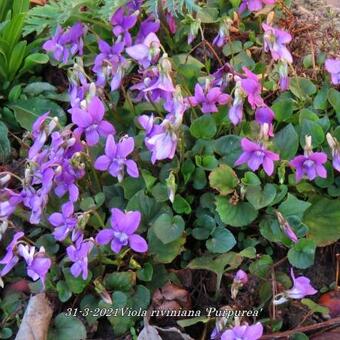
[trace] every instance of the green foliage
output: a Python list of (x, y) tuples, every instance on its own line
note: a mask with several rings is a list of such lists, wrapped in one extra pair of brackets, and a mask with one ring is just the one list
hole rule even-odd
[(49, 331), (48, 336), (48, 340), (57, 340), (70, 339), (81, 340), (86, 339), (86, 329), (80, 319), (74, 316), (66, 316), (65, 313), (60, 313), (55, 317), (52, 328)]

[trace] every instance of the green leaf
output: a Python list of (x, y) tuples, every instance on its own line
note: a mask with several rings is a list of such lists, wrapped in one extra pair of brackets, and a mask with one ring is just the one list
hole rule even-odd
[(242, 183), (248, 186), (257, 186), (261, 184), (261, 182), (258, 176), (254, 173), (253, 172), (247, 171), (244, 176), (241, 180)]
[(222, 195), (227, 195), (230, 193), (234, 191), (239, 182), (238, 178), (236, 174), (232, 168), (225, 164), (220, 164), (217, 168), (212, 171), (209, 176), (209, 182), (211, 187), (215, 189)]
[(84, 197), (80, 202), (79, 206), (82, 211), (86, 211), (95, 208), (96, 206), (94, 199), (91, 197)]
[(266, 184), (262, 190), (261, 186), (249, 186), (247, 187), (246, 196), (247, 200), (251, 203), (256, 210), (258, 210), (265, 207), (269, 205), (274, 201), (276, 194), (276, 189), (274, 185), (272, 184)]
[(193, 162), (189, 159), (186, 159), (181, 165), (181, 172), (183, 176), (185, 184), (189, 181), (191, 177), (195, 170), (195, 166)]
[(28, 14), (25, 24), (23, 28), (23, 35), (26, 36), (34, 32), (41, 34), (46, 28), (50, 28), (51, 34), (53, 34), (58, 24), (62, 26), (69, 20), (70, 16), (79, 14), (80, 8), (83, 5), (89, 4), (87, 0), (71, 0), (73, 1), (65, 0), (50, 0), (43, 6), (36, 6), (31, 9)]
[(299, 146), (299, 137), (292, 124), (289, 124), (275, 134), (274, 140), (274, 144), (278, 150), (280, 154), (281, 159), (289, 160), (293, 158), (296, 154)]
[(49, 60), (49, 58), (47, 54), (39, 53), (33, 53), (26, 57), (24, 61), (24, 64), (19, 73), (19, 75), (21, 75), (26, 72), (30, 70), (35, 66), (39, 64), (46, 64)]
[(126, 176), (120, 184), (122, 187), (124, 191), (124, 195), (127, 200), (130, 200), (134, 195), (145, 187), (144, 182), (144, 181), (141, 177), (137, 178), (133, 178), (129, 176), (127, 178)]
[(107, 274), (105, 276), (103, 281), (104, 285), (108, 290), (128, 292), (132, 289), (136, 282), (136, 275), (133, 271), (130, 271), (126, 272), (115, 272)]
[(56, 240), (55, 239), (52, 234), (44, 234), (41, 236), (35, 241), (37, 247), (39, 247), (43, 246), (45, 249), (47, 253), (47, 254), (52, 255), (57, 253), (60, 247)]
[[(137, 285), (134, 293), (127, 296), (121, 292), (117, 291), (112, 294), (113, 305), (109, 306), (106, 304), (99, 304), (99, 307), (105, 308), (110, 307), (114, 309), (118, 309), (126, 307), (132, 310), (146, 310), (150, 302), (150, 291), (145, 287), (141, 285)], [(116, 315), (112, 314), (111, 316), (107, 317), (111, 324), (113, 328), (114, 334), (114, 338), (127, 332), (130, 328), (134, 326), (135, 322), (140, 318), (140, 316)]]
[(314, 240), (302, 239), (295, 243), (292, 247), (288, 252), (288, 259), (290, 263), (291, 264), (295, 267), (297, 268), (304, 269), (309, 267), (313, 265), (314, 261), (316, 246)]
[[(155, 199), (148, 196), (144, 193), (144, 190), (141, 190), (134, 195), (128, 202), (126, 209), (127, 211), (136, 210), (140, 211), (142, 215), (142, 222), (139, 228), (141, 232), (147, 229), (152, 221), (162, 213), (168, 212), (170, 209), (169, 207), (156, 201)], [(154, 188), (158, 187), (156, 185)]]
[(328, 90), (328, 100), (334, 109), (336, 113), (340, 113), (340, 92), (332, 88)]
[(225, 161), (229, 166), (233, 167), (235, 162), (239, 157), (242, 152), (242, 149), (240, 143), (241, 138), (240, 136), (232, 135), (226, 135), (215, 140), (214, 146), (215, 152), (221, 156), (223, 156), (223, 161)]
[(231, 59), (231, 63), (234, 68), (235, 68), (237, 72), (242, 72), (242, 69), (244, 66), (250, 69), (251, 70), (255, 67), (255, 63), (253, 59), (245, 52), (247, 51), (242, 51), (239, 53)]
[(72, 292), (70, 291), (68, 286), (65, 281), (58, 281), (56, 286), (58, 294), (58, 297), (60, 301), (64, 303), (64, 302), (68, 301), (71, 297), (72, 296)]
[(11, 153), (11, 147), (10, 142), (8, 138), (8, 131), (7, 127), (4, 123), (0, 121), (0, 163), (5, 163)]
[(258, 211), (254, 209), (250, 203), (246, 202), (240, 202), (236, 205), (234, 205), (229, 202), (229, 198), (220, 196), (216, 196), (216, 209), (223, 223), (236, 227), (239, 227), (248, 225), (255, 220), (258, 214)]
[(301, 99), (304, 99), (316, 93), (317, 88), (316, 87), (310, 79), (299, 77), (295, 77), (291, 79), (289, 88), (292, 93), (297, 97)]
[(202, 138), (203, 139), (209, 139), (213, 138), (217, 131), (217, 129), (215, 121), (213, 117), (208, 115), (207, 115), (199, 117), (192, 122), (190, 128), (191, 135), (198, 139)]
[(182, 217), (178, 215), (172, 217), (167, 214), (161, 214), (156, 220), (153, 224), (153, 229), (158, 239), (162, 241), (165, 245), (166, 244), (170, 243), (180, 238), (184, 231), (185, 223)]
[(268, 255), (262, 255), (261, 258), (251, 263), (249, 267), (249, 271), (254, 275), (264, 279), (268, 274), (273, 262), (272, 258)]
[(314, 313), (320, 313), (325, 315), (329, 314), (329, 310), (327, 307), (323, 306), (320, 305), (316, 303), (312, 300), (307, 298), (305, 298), (301, 300), (301, 303), (305, 305)]
[(304, 147), (305, 145), (305, 136), (310, 135), (312, 138), (312, 143), (313, 147), (316, 147), (322, 144), (325, 138), (325, 134), (322, 128), (318, 123), (308, 119), (304, 119), (302, 122), (301, 126), (300, 141), (301, 146)]
[(64, 268), (62, 269), (66, 283), (72, 293), (78, 294), (82, 293), (86, 287), (90, 282), (92, 278), (92, 273), (90, 272), (89, 271), (88, 276), (86, 280), (85, 280), (80, 276), (76, 278), (71, 274), (69, 269), (68, 268)]
[(11, 56), (9, 60), (8, 69), (8, 76), (10, 81), (13, 80), (23, 61), (26, 50), (27, 41), (21, 41), (20, 42), (16, 44), (12, 52)]
[(136, 273), (137, 273), (137, 278), (140, 280), (144, 281), (148, 281), (148, 282), (152, 280), (153, 274), (154, 272), (152, 264), (147, 262), (147, 263), (144, 264), (143, 268), (139, 269)]
[(285, 121), (289, 120), (293, 113), (293, 100), (291, 99), (279, 99), (274, 102), (272, 108), (275, 114), (275, 118), (278, 122)]
[(248, 247), (244, 249), (239, 253), (242, 257), (244, 257), (252, 259), (256, 257), (256, 248), (252, 247)]
[(216, 159), (214, 155), (202, 155), (204, 156), (199, 155), (195, 155), (195, 159), (196, 165), (206, 170), (211, 170), (215, 168), (218, 164), (218, 160)]
[(242, 51), (242, 42), (238, 40), (234, 41), (231, 41), (228, 43), (224, 45), (223, 50), (223, 54), (228, 57), (229, 56), (234, 55)]
[(201, 214), (194, 223), (195, 228), (192, 231), (192, 236), (197, 239), (200, 240), (206, 240), (214, 229), (216, 225), (216, 222), (214, 218), (206, 214)]
[(157, 237), (153, 227), (148, 229), (148, 236), (149, 252), (150, 256), (153, 256), (153, 260), (157, 263), (171, 263), (180, 253), (185, 242), (185, 237), (181, 237), (174, 241), (169, 243), (165, 244)]
[(230, 250), (235, 246), (236, 242), (235, 238), (231, 232), (227, 229), (222, 227), (217, 227), (211, 236), (213, 237), (206, 241), (206, 246), (208, 250), (212, 253), (224, 253)]
[(0, 330), (0, 339), (8, 339), (13, 335), (13, 331), (9, 328), (8, 327), (4, 327), (4, 328)]
[(156, 183), (157, 179), (156, 177), (152, 176), (151, 172), (150, 172), (146, 170), (142, 169), (142, 176), (144, 180), (146, 188), (149, 190), (151, 190), (154, 184)]
[(313, 103), (313, 107), (318, 110), (326, 110), (328, 106), (328, 102), (327, 99), (328, 95), (329, 87), (328, 85), (324, 85), (318, 92), (314, 99)]
[(192, 210), (190, 205), (187, 201), (186, 199), (179, 195), (176, 195), (175, 198), (173, 205), (173, 208), (176, 213), (181, 214), (190, 214)]
[(25, 129), (30, 131), (32, 129), (32, 125), (38, 117), (47, 112), (50, 112), (50, 117), (57, 116), (60, 122), (63, 126), (66, 122), (66, 117), (65, 113), (61, 107), (55, 103), (49, 100), (35, 97), (37, 98), (31, 98), (26, 100), (22, 99), (8, 106), (14, 110), (15, 116), (20, 125)]
[(309, 232), (307, 235), (308, 238), (315, 241), (318, 246), (325, 246), (334, 243), (340, 239), (340, 201), (335, 199), (336, 200), (332, 200), (325, 198), (321, 198), (316, 201), (304, 212), (303, 219), (303, 223), (308, 226)]
[(196, 169), (193, 176), (193, 187), (197, 190), (201, 190), (207, 185), (207, 181), (205, 171), (201, 168), (196, 168)]
[(294, 195), (290, 194), (288, 194), (287, 199), (283, 202), (280, 205), (278, 209), (287, 219), (290, 216), (298, 216), (301, 220), (304, 213), (311, 205), (311, 203), (307, 202), (297, 199)]
[(78, 340), (85, 340), (87, 336), (86, 329), (82, 322), (76, 317), (72, 316), (66, 316), (65, 313), (61, 313), (56, 316), (53, 323), (53, 327), (49, 329), (48, 340), (63, 340), (67, 339)]
[(224, 254), (216, 256), (217, 255), (208, 255), (194, 258), (186, 267), (192, 269), (197, 269), (208, 270), (213, 272), (217, 274), (222, 274), (228, 270), (232, 270), (237, 268), (241, 265), (242, 261), (242, 256), (234, 252), (229, 252)]
[(203, 23), (209, 24), (210, 23), (215, 23), (217, 20), (219, 15), (219, 11), (217, 8), (211, 7), (207, 7), (200, 9), (197, 13), (197, 19), (198, 19)]
[(263, 218), (259, 224), (260, 230), (261, 235), (268, 240), (272, 242), (282, 242), (283, 236), (284, 238), (283, 233), (281, 229), (277, 220), (278, 219), (267, 218)]
[(35, 96), (45, 92), (57, 92), (57, 88), (49, 83), (47, 82), (31, 82), (33, 83), (29, 83), (23, 90), (24, 93), (29, 95), (31, 96)]
[[(80, 306), (79, 304), (80, 309), (84, 311), (85, 308), (88, 308), (91, 312), (91, 310), (94, 311), (96, 307), (98, 309), (99, 299), (92, 295), (88, 294), (89, 295), (85, 295), (80, 302)], [(89, 325), (94, 325), (100, 316), (95, 316), (98, 314), (94, 313), (90, 313), (89, 311), (88, 315), (84, 316), (86, 320)]]

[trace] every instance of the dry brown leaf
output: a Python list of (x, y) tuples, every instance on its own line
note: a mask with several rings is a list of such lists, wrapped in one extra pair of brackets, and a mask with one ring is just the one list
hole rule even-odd
[(15, 340), (46, 340), (50, 321), (53, 313), (50, 303), (45, 294), (46, 293), (41, 293), (31, 297), (28, 304), (18, 332), (16, 336)]
[(189, 292), (185, 289), (178, 286), (172, 283), (168, 282), (162, 288), (155, 290), (152, 300), (152, 304), (154, 308), (162, 310), (167, 309), (172, 309), (177, 310), (178, 308), (189, 309), (191, 308), (191, 301)]

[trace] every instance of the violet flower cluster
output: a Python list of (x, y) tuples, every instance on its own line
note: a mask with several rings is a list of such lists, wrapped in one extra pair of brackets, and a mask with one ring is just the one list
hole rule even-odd
[(278, 62), (278, 67), (280, 79), (280, 87), (281, 91), (287, 90), (289, 86), (288, 71), (288, 64), (291, 64), (293, 60), (291, 54), (287, 48), (286, 45), (290, 43), (292, 39), (291, 35), (289, 33), (265, 23), (262, 24), (264, 32), (264, 48), (265, 52), (270, 51), (272, 56), (273, 60)]
[(69, 60), (69, 59), (76, 55), (83, 55), (83, 37), (86, 32), (86, 28), (83, 24), (78, 22), (71, 27), (65, 31), (59, 26), (57, 28), (54, 36), (43, 44), (43, 49), (48, 52), (52, 53), (55, 60), (59, 62), (63, 62), (65, 65)]
[(27, 275), (32, 278), (33, 281), (40, 279), (43, 287), (45, 287), (45, 281), (46, 275), (52, 263), (51, 259), (46, 256), (44, 247), (41, 247), (37, 252), (35, 247), (29, 244), (23, 240), (24, 232), (16, 232), (13, 237), (12, 241), (8, 245), (6, 249), (6, 253), (4, 257), (0, 260), (0, 264), (4, 265), (0, 272), (0, 278), (8, 274), (19, 261), (20, 257), (23, 258), (26, 264)]

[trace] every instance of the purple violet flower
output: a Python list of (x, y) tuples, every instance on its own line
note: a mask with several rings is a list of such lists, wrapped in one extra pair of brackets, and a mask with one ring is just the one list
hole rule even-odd
[(240, 14), (244, 12), (247, 8), (250, 12), (254, 12), (259, 11), (265, 6), (263, 5), (271, 4), (275, 4), (276, 0), (243, 0), (240, 6), (239, 11)]
[(232, 105), (229, 110), (228, 113), (229, 120), (231, 121), (233, 125), (237, 125), (242, 121), (243, 115), (243, 102), (242, 91), (240, 87), (241, 86), (240, 81), (236, 83), (234, 98)]
[(322, 152), (309, 152), (304, 155), (300, 155), (295, 157), (289, 164), (296, 169), (296, 181), (298, 182), (306, 175), (308, 179), (312, 181), (318, 176), (322, 178), (327, 178), (327, 171), (323, 164), (327, 162), (327, 155)]
[(121, 54), (124, 49), (124, 42), (116, 42), (111, 46), (101, 39), (98, 44), (100, 52), (96, 57), (92, 71), (97, 75), (96, 85), (101, 86), (105, 86), (107, 80), (111, 79), (111, 91), (115, 91), (119, 88), (121, 81), (124, 75), (127, 64), (126, 60)]
[(96, 170), (104, 171), (108, 171), (113, 177), (117, 177), (119, 182), (123, 181), (124, 175), (124, 169), (126, 166), (127, 172), (130, 176), (135, 178), (139, 177), (139, 173), (137, 165), (135, 161), (127, 159), (127, 156), (133, 152), (134, 146), (134, 139), (131, 137), (123, 138), (116, 144), (112, 135), (109, 135), (106, 142), (105, 151), (105, 155), (99, 156), (95, 162), (94, 166)]
[(190, 25), (189, 32), (187, 40), (188, 45), (192, 45), (191, 44), (195, 39), (198, 33), (200, 28), (201, 28), (201, 24), (200, 20), (196, 20), (198, 21), (192, 21)]
[(158, 68), (158, 78), (155, 79), (148, 87), (143, 89), (143, 92), (148, 92), (156, 90), (160, 90), (167, 93), (171, 93), (175, 91), (175, 88), (173, 84), (172, 79), (170, 74), (172, 70), (172, 66), (167, 54), (164, 53), (160, 60), (159, 59)]
[(40, 277), (43, 287), (45, 287), (45, 279), (48, 271), (51, 266), (52, 262), (47, 256), (46, 258), (44, 247), (40, 247), (38, 254), (35, 252), (35, 248), (34, 246), (19, 244), (18, 249), (18, 253), (25, 259), (27, 266), (27, 275), (32, 278), (33, 281), (37, 281)]
[(32, 128), (32, 135), (34, 142), (32, 146), (31, 146), (29, 150), (28, 157), (31, 160), (33, 160), (35, 156), (39, 153), (46, 141), (48, 137), (55, 128), (57, 125), (58, 120), (56, 117), (51, 119), (50, 120), (48, 124), (46, 124), (47, 119), (48, 121), (49, 112), (46, 112), (46, 113), (37, 118), (35, 122), (33, 123)]
[(175, 115), (168, 115), (163, 121), (160, 125), (155, 124), (153, 116), (142, 115), (138, 119), (139, 124), (142, 126), (146, 133), (145, 138), (145, 144), (148, 149), (151, 153), (151, 161), (153, 165), (157, 160), (170, 159), (174, 157), (176, 151), (178, 139), (177, 132), (180, 122), (179, 118), (176, 125)]
[(138, 13), (138, 11), (137, 11), (131, 15), (124, 16), (124, 9), (125, 8), (121, 7), (120, 8), (116, 10), (111, 19), (111, 23), (113, 27), (113, 34), (117, 37), (122, 36), (126, 46), (130, 46), (132, 42), (131, 36), (129, 32), (130, 29), (134, 27), (137, 21)]
[(219, 29), (218, 33), (214, 39), (213, 42), (213, 44), (219, 47), (223, 47), (225, 43), (229, 40), (229, 32), (232, 21), (230, 18), (224, 18), (219, 27)]
[(292, 63), (292, 56), (289, 51), (285, 45), (289, 43), (292, 39), (291, 35), (287, 32), (273, 27), (263, 22), (262, 26), (264, 30), (264, 48), (265, 52), (271, 51), (272, 57), (275, 61), (280, 60), (285, 61), (288, 63)]
[(155, 20), (153, 17), (149, 16), (146, 20), (142, 21), (142, 23), (140, 25), (139, 31), (137, 35), (135, 40), (135, 44), (138, 44), (143, 43), (143, 42), (147, 36), (151, 33), (155, 33), (154, 34), (158, 32), (160, 27), (160, 22), (159, 20)]
[(68, 246), (66, 250), (68, 257), (73, 263), (70, 269), (71, 274), (75, 277), (82, 275), (83, 280), (86, 280), (88, 276), (88, 256), (92, 249), (94, 245), (92, 238), (88, 240), (83, 240), (83, 235), (80, 235), (78, 239), (76, 240), (75, 245)]
[(295, 277), (293, 269), (291, 267), (291, 276), (293, 281), (293, 285), (291, 289), (285, 291), (285, 295), (289, 298), (294, 299), (301, 299), (305, 297), (306, 296), (313, 295), (317, 293), (317, 290), (314, 289), (310, 283), (310, 279), (304, 276), (296, 277), (298, 278)]
[(59, 25), (57, 28), (54, 36), (43, 44), (43, 48), (48, 52), (53, 52), (54, 59), (65, 64), (68, 62), (69, 57), (77, 54), (82, 55), (83, 53), (83, 40), (82, 38), (85, 33), (85, 29), (82, 23), (76, 23), (64, 33), (63, 29)]
[(16, 232), (13, 237), (12, 241), (10, 242), (6, 248), (6, 253), (4, 257), (0, 260), (0, 264), (4, 264), (5, 266), (1, 269), (0, 273), (0, 277), (4, 276), (18, 263), (19, 259), (15, 252), (19, 239), (20, 239), (24, 236), (24, 232)]
[(126, 52), (129, 56), (138, 61), (139, 64), (145, 68), (149, 67), (151, 63), (155, 63), (157, 61), (160, 51), (160, 42), (158, 38), (155, 33), (151, 32), (146, 37), (143, 42), (126, 48)]
[(239, 269), (236, 273), (234, 279), (237, 283), (240, 283), (244, 285), (245, 284), (248, 282), (248, 276), (246, 272), (241, 269)]
[(129, 211), (125, 213), (121, 210), (114, 207), (111, 211), (111, 228), (104, 229), (99, 232), (96, 237), (96, 242), (101, 245), (105, 245), (111, 242), (111, 247), (112, 251), (118, 254), (124, 246), (129, 245), (131, 249), (137, 252), (143, 253), (147, 251), (148, 247), (147, 243), (144, 238), (139, 235), (135, 233), (141, 221), (141, 213), (138, 211)]
[(67, 202), (61, 206), (61, 213), (57, 212), (50, 215), (48, 219), (51, 224), (55, 227), (53, 234), (56, 240), (62, 241), (66, 238), (70, 231), (74, 230), (77, 225), (78, 220), (74, 213), (74, 209), (73, 202)]
[(236, 166), (247, 163), (250, 169), (254, 171), (258, 170), (262, 164), (264, 170), (268, 176), (271, 176), (274, 170), (274, 161), (279, 160), (279, 155), (271, 151), (267, 150), (263, 144), (258, 144), (253, 142), (246, 138), (242, 138), (241, 142), (241, 146), (244, 151), (235, 163)]
[(273, 110), (267, 106), (262, 106), (264, 107), (258, 107), (255, 112), (255, 120), (261, 127), (262, 128), (265, 124), (268, 126), (261, 130), (266, 131), (268, 136), (272, 137), (274, 136), (273, 129), (273, 125), (272, 123), (275, 117), (275, 114)]
[(22, 197), (21, 193), (17, 193), (10, 189), (6, 188), (0, 190), (0, 220), (7, 220), (9, 217), (15, 210), (18, 204), (22, 202)]
[(247, 96), (248, 101), (252, 108), (253, 109), (264, 104), (263, 100), (261, 96), (261, 85), (257, 76), (257, 75), (250, 71), (247, 67), (242, 68), (246, 76), (246, 78), (241, 79), (241, 87)]
[(230, 100), (230, 95), (222, 93), (219, 87), (210, 88), (206, 85), (204, 90), (198, 82), (195, 86), (195, 95), (188, 98), (188, 101), (192, 107), (193, 106), (202, 105), (201, 109), (203, 113), (207, 113), (218, 112), (217, 104), (222, 105), (227, 104)]
[(241, 326), (235, 326), (231, 329), (224, 331), (221, 337), (221, 340), (255, 340), (260, 339), (263, 333), (263, 327), (262, 325), (259, 321), (257, 324), (251, 325), (246, 324)]
[(331, 80), (334, 85), (339, 85), (340, 83), (340, 59), (330, 59), (330, 58), (325, 61), (325, 66), (326, 70), (330, 73), (331, 77)]
[(280, 76), (279, 81), (280, 91), (283, 91), (281, 92), (288, 90), (289, 86), (288, 68), (288, 64), (286, 61), (282, 60), (278, 63), (279, 78)]
[(104, 120), (103, 119), (105, 113), (105, 109), (103, 104), (99, 98), (94, 96), (88, 105), (87, 110), (85, 110), (78, 108), (74, 108), (70, 109), (72, 116), (72, 120), (78, 127), (79, 131), (85, 134), (88, 145), (91, 146), (96, 145), (99, 141), (100, 136), (107, 136), (115, 133), (115, 130), (111, 123)]

